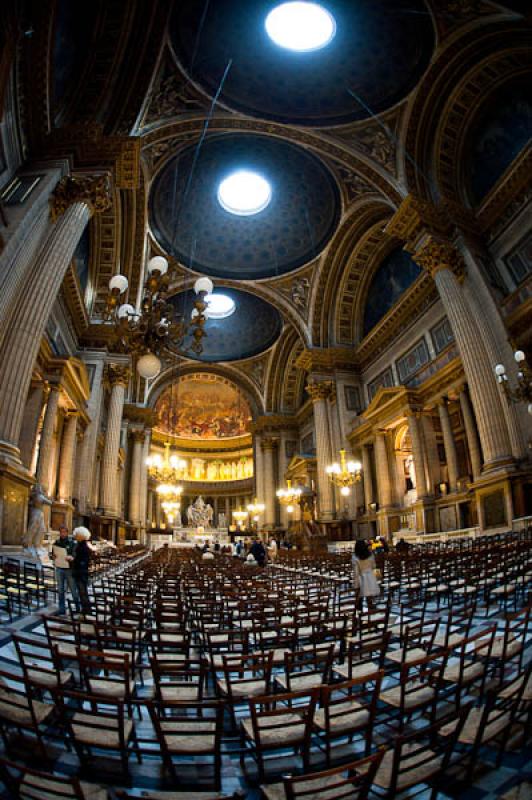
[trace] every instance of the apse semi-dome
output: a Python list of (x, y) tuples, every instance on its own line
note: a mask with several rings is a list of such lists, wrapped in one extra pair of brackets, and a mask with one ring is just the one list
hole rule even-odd
[[(156, 177), (150, 195), (150, 222), (153, 233), (162, 247), (182, 263), (196, 270), (215, 277), (238, 279), (254, 279), (271, 277), (288, 272), (310, 261), (321, 252), (334, 232), (340, 216), (341, 202), (338, 187), (329, 170), (317, 157), (297, 146), (265, 136), (246, 134), (227, 134), (205, 139), (197, 155), (195, 144), (168, 161)], [(270, 191), (256, 196), (257, 208), (253, 209), (253, 198), (240, 198), (244, 211), (239, 211), (239, 192), (220, 196), (228, 179), (246, 174), (259, 176)]]
[[(281, 315), (273, 305), (251, 293), (236, 288), (222, 287), (214, 291), (214, 297), (219, 292), (234, 302), (234, 310), (230, 315), (219, 318), (209, 317), (205, 324), (206, 336), (202, 339), (203, 353), (199, 356), (184, 350), (183, 355), (201, 361), (210, 363), (228, 361), (234, 361), (258, 355), (273, 345), (282, 331), (283, 323)], [(180, 312), (189, 318), (194, 308), (194, 292), (190, 290), (173, 295), (169, 300)]]
[[(265, 118), (305, 125), (338, 125), (365, 118), (392, 107), (412, 90), (429, 64), (435, 43), (433, 23), (428, 5), (422, 0), (326, 0), (314, 3), (285, 3), (281, 0), (218, 0), (209, 4), (205, 15), (205, 3), (175, 3), (171, 26), (172, 41), (177, 57), (192, 79), (213, 96), (219, 88), (221, 78), (228, 67), (219, 100), (238, 111)], [(283, 6), (314, 6), (323, 9), (323, 42), (318, 35), (309, 38), (308, 47), (301, 38), (300, 49), (289, 49), (289, 29), (279, 29)], [(319, 14), (315, 12), (312, 24), (319, 24)], [(277, 37), (271, 35), (274, 20)], [(311, 47), (315, 41), (322, 46)]]

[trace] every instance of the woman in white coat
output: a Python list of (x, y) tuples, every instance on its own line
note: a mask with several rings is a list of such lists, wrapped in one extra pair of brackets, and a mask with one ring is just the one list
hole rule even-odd
[(376, 564), (375, 559), (370, 550), (367, 543), (363, 540), (357, 540), (352, 558), (353, 572), (353, 585), (357, 599), (357, 609), (363, 610), (363, 599), (366, 598), (370, 610), (373, 606), (373, 598), (380, 595), (380, 587), (375, 575)]

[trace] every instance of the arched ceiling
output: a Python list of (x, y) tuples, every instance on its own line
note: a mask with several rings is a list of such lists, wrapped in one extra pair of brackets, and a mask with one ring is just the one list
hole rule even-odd
[(434, 45), (433, 24), (424, 0), (327, 0), (323, 4), (336, 20), (336, 34), (330, 44), (318, 51), (295, 53), (281, 48), (272, 42), (266, 32), (264, 23), (269, 12), (280, 3), (276, 0), (217, 0), (207, 5), (201, 2), (176, 2), (171, 23), (171, 38), (177, 57), (191, 78), (211, 96), (217, 92), (224, 71), (228, 68), (220, 96), (221, 102), (233, 109), (264, 118), (304, 125), (337, 125), (363, 119), (386, 110), (405, 97), (415, 85), (428, 65)]
[[(273, 137), (229, 133), (208, 138), (202, 143), (188, 147), (166, 163), (156, 177), (150, 195), (150, 221), (153, 233), (165, 251), (175, 256), (183, 264), (216, 277), (243, 279), (259, 279), (283, 274), (305, 264), (319, 254), (334, 231), (340, 215), (341, 206), (338, 188), (330, 172), (320, 160), (300, 147)], [(248, 216), (238, 216), (227, 211), (218, 203), (217, 192), (220, 182), (231, 173), (240, 169), (247, 169), (258, 173), (269, 181), (272, 193), (271, 202), (262, 212)]]

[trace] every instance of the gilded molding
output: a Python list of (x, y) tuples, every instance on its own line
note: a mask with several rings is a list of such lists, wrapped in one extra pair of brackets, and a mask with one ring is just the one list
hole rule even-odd
[(296, 366), (308, 372), (332, 372), (337, 369), (354, 370), (358, 367), (358, 362), (353, 348), (343, 347), (335, 347), (333, 348), (312, 348), (303, 350), (296, 360)]
[(102, 213), (112, 208), (112, 191), (110, 178), (108, 174), (94, 176), (68, 175), (63, 177), (56, 186), (50, 198), (50, 215), (52, 222), (56, 222), (59, 217), (64, 214), (71, 205), (78, 202), (86, 203), (89, 207), (92, 214)]
[(130, 403), (125, 403), (123, 411), (123, 417), (132, 422), (142, 424), (147, 428), (151, 428), (157, 423), (157, 416), (154, 411), (150, 408)]
[(285, 415), (277, 414), (272, 414), (259, 417), (250, 425), (250, 432), (257, 434), (261, 434), (267, 432), (279, 431), (297, 428), (297, 424), (294, 418)]
[(430, 236), (412, 256), (413, 260), (429, 273), (434, 278), (437, 272), (443, 269), (448, 269), (458, 275), (462, 274), (465, 269), (464, 259), (458, 250), (451, 243), (439, 241)]
[(314, 404), (320, 401), (329, 399), (335, 392), (335, 387), (333, 381), (321, 381), (319, 382), (312, 382), (306, 385), (306, 389)]
[(106, 368), (106, 378), (110, 385), (113, 386), (117, 384), (121, 384), (127, 388), (131, 374), (129, 366), (114, 364), (108, 364)]
[(386, 234), (405, 242), (405, 249), (410, 252), (414, 251), (422, 237), (426, 234), (445, 236), (451, 232), (452, 228), (446, 209), (436, 207), (431, 203), (420, 199), (410, 193), (403, 201), (385, 229)]

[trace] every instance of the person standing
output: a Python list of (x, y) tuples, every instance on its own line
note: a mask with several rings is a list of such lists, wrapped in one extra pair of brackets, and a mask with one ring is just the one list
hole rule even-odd
[(357, 598), (357, 609), (363, 610), (363, 599), (366, 598), (369, 610), (373, 607), (373, 598), (380, 595), (380, 588), (375, 575), (376, 564), (375, 559), (369, 548), (367, 543), (363, 540), (356, 541), (352, 559), (353, 573), (353, 585)]
[[(68, 561), (68, 566), (59, 566), (56, 562), (55, 567), (56, 578), (58, 593), (58, 612), (61, 616), (66, 613), (66, 589), (68, 585), (70, 591), (77, 610), (79, 611), (79, 595), (77, 586), (72, 569), (73, 555), (75, 548), (75, 542), (69, 535), (67, 526), (59, 526), (59, 537), (54, 543), (54, 547), (65, 549), (65, 557), (63, 563)], [(56, 554), (52, 549), (52, 560), (59, 563), (59, 558)]]
[(257, 538), (255, 538), (249, 549), (249, 553), (251, 554), (259, 566), (262, 567), (265, 565), (266, 555), (266, 551), (264, 546), (262, 542)]
[(88, 543), (92, 534), (86, 527), (78, 527), (72, 532), (76, 543), (72, 565), (73, 574), (77, 585), (82, 611), (87, 612), (91, 610), (90, 602), (88, 596), (88, 587), (89, 569), (91, 549)]

